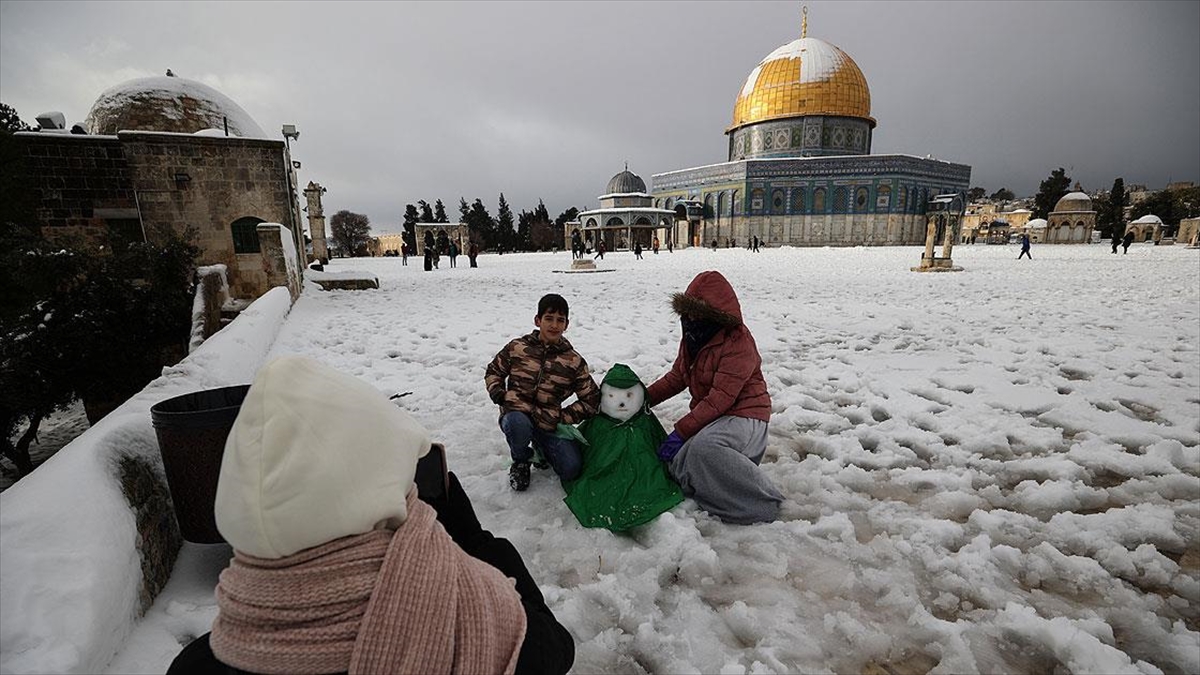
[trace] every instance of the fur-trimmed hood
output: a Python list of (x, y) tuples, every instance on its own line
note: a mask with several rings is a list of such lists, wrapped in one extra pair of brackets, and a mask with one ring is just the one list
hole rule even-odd
[(716, 271), (705, 271), (696, 276), (684, 293), (675, 293), (672, 297), (672, 309), (680, 316), (687, 314), (699, 319), (709, 320), (725, 327), (741, 325), (743, 320), (740, 304), (732, 286), (722, 274)]

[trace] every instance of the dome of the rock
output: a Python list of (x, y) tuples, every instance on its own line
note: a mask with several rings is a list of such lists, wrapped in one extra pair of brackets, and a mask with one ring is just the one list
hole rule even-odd
[(866, 79), (856, 63), (842, 49), (816, 38), (804, 37), (782, 46), (772, 52), (751, 71), (736, 100), (730, 131), (746, 125), (769, 120), (812, 115), (855, 117), (869, 120), (872, 126), (870, 93)]

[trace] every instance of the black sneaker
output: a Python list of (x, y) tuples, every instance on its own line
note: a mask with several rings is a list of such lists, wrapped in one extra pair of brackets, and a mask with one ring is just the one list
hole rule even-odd
[(541, 450), (535, 446), (532, 461), (532, 467), (541, 470), (546, 470), (550, 468), (550, 464), (545, 458)]
[(530, 481), (530, 462), (514, 462), (509, 471), (509, 480), (511, 488), (515, 491), (524, 491), (529, 487)]

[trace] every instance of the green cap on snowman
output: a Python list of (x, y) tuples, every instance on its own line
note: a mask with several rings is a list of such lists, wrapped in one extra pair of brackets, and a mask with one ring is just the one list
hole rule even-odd
[(606, 374), (601, 384), (601, 400), (600, 409), (603, 414), (623, 422), (627, 421), (638, 413), (645, 410), (645, 386), (635, 373), (625, 364), (614, 364)]

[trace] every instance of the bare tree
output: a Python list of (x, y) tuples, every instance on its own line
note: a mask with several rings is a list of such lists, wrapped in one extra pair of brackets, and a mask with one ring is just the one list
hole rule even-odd
[(368, 255), (369, 245), (371, 240), (369, 220), (367, 216), (345, 210), (341, 210), (334, 214), (330, 220), (331, 237), (337, 249), (347, 256), (356, 257)]

